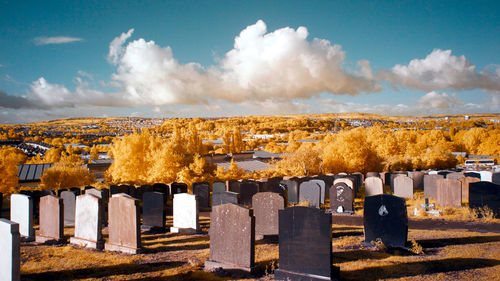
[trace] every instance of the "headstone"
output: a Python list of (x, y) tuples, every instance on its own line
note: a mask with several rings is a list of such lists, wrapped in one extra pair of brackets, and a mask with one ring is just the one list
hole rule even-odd
[(400, 197), (408, 199), (413, 199), (413, 181), (410, 177), (403, 175), (398, 175), (394, 180), (394, 195)]
[(371, 196), (381, 194), (383, 194), (383, 184), (382, 180), (378, 177), (367, 177), (365, 180), (365, 196)]
[(239, 203), (238, 196), (240, 194), (233, 192), (228, 191), (224, 192), (212, 193), (212, 209), (214, 206), (221, 205), (230, 203), (234, 204), (238, 204)]
[(343, 182), (338, 182), (329, 190), (330, 198), (330, 208), (332, 212), (336, 213), (340, 213), (351, 214), (354, 212), (353, 199), (353, 189)]
[(104, 241), (102, 237), (102, 209), (103, 207), (101, 201), (102, 199), (90, 193), (87, 193), (76, 197), (75, 222), (75, 236), (70, 238), (70, 243), (90, 248), (100, 249), (104, 249)]
[(498, 184), (500, 185), (500, 172), (496, 172), (492, 174), (492, 181), (493, 183)]
[(226, 185), (225, 183), (220, 181), (217, 181), (212, 184), (212, 191), (213, 193), (224, 192), (226, 191)]
[(323, 204), (325, 203), (325, 195), (326, 189), (325, 191), (326, 186), (325, 182), (323, 180), (317, 179), (311, 179), (310, 182), (312, 182), (317, 183), (320, 187), (320, 203)]
[(406, 172), (398, 171), (391, 173), (390, 176), (390, 187), (392, 192), (394, 193), (394, 181), (398, 176), (405, 175), (406, 177), (407, 173)]
[(3, 253), (0, 257), (0, 280), (13, 281), (20, 281), (20, 243), (19, 224), (0, 217), (0, 253)]
[(233, 204), (223, 204), (225, 205), (214, 206), (211, 213), (209, 234), (210, 238), (210, 252), (209, 259), (205, 263), (205, 269), (210, 271), (218, 268), (238, 270), (242, 270), (252, 272), (255, 267), (254, 261), (255, 259), (255, 221), (253, 215), (252, 210)]
[(438, 179), (442, 179), (445, 178), (441, 175), (435, 174), (431, 174), (427, 175), (424, 175), (424, 196), (427, 198), (437, 199), (437, 187), (436, 182)]
[(463, 173), (457, 172), (453, 172), (451, 173), (450, 173), (446, 175), (446, 179), (454, 179), (459, 180), (457, 179), (463, 178), (465, 177)]
[(462, 203), (469, 203), (469, 189), (470, 183), (477, 182), (481, 181), (480, 180), (480, 179), (473, 177), (464, 177), (459, 179), (460, 183), (461, 181), (461, 185), (462, 191), (461, 189), (462, 199)]
[(200, 231), (199, 222), (199, 212), (198, 207), (197, 196), (195, 195), (184, 193), (179, 194), (175, 194), (173, 201), (173, 227), (170, 228), (170, 231), (174, 233), (196, 233)]
[(166, 218), (166, 212), (165, 203), (167, 199), (166, 194), (159, 192), (147, 192), (143, 194), (143, 217), (142, 224), (141, 228), (147, 230), (162, 230), (165, 228)]
[(318, 209), (307, 207), (293, 207), (279, 211), (279, 268), (275, 270), (275, 280), (334, 280), (338, 274), (338, 268), (333, 267), (331, 228), (332, 220), (332, 216)]
[(464, 176), (469, 177), (475, 177), (479, 179), (481, 179), (481, 177), (480, 173), (476, 172), (468, 171), (469, 172), (464, 172)]
[(283, 197), (276, 193), (272, 192), (259, 192), (252, 197), (252, 203), (255, 219), (255, 234), (257, 239), (261, 239), (267, 235), (279, 235), (278, 212), (279, 210), (283, 210), (285, 207), (285, 202)]
[(366, 196), (364, 204), (364, 229), (365, 243), (369, 243), (380, 238), (384, 245), (388, 247), (397, 247), (404, 248), (407, 241), (408, 231), (408, 220), (405, 199), (396, 196), (385, 194), (367, 197)]
[(408, 176), (413, 179), (414, 187), (414, 189), (423, 190), (424, 188), (424, 177), (425, 173), (424, 172), (416, 171), (414, 172), (408, 172)]
[(379, 175), (382, 180), (384, 185), (386, 185), (386, 175), (390, 173), (386, 172), (382, 172), (380, 173), (379, 174)]
[(126, 185), (113, 185), (111, 186), (110, 187), (110, 194), (112, 195), (122, 193), (128, 194), (129, 192), (129, 187)]
[(325, 183), (325, 194), (326, 198), (329, 198), (329, 191), (332, 186), (335, 179), (335, 175), (333, 174), (328, 174), (326, 175), (322, 175), (315, 177), (318, 179), (320, 179), (324, 181)]
[(461, 183), (459, 180), (449, 179), (440, 179), (436, 182), (437, 186), (437, 195), (436, 202), (438, 206), (445, 207), (461, 207), (462, 195), (461, 191), (462, 191)]
[(298, 185), (296, 181), (292, 180), (285, 180), (285, 179), (279, 182), (282, 184), (283, 184), (287, 186), (287, 201), (293, 203), (298, 203), (298, 196), (299, 192), (298, 189)]
[(365, 182), (366, 180), (366, 178), (371, 177), (380, 177), (380, 174), (377, 172), (368, 172), (366, 175)]
[(33, 226), (33, 202), (31, 197), (23, 194), (11, 194), (11, 205), (10, 207), (11, 215), (10, 219), (11, 221), (19, 224), (19, 232), (21, 236), (21, 241), (33, 241), (35, 238), (35, 232)]
[(490, 171), (480, 171), (480, 180), (483, 181), (492, 182), (492, 172)]
[(62, 192), (69, 190), (67, 189), (58, 189), (57, 192), (57, 196), (60, 197)]
[(240, 182), (237, 180), (228, 180), (226, 186), (227, 184), (227, 191), (236, 192), (236, 193), (240, 193)]
[(239, 184), (240, 190), (240, 202), (242, 205), (251, 207), (252, 202), (252, 198), (258, 191), (259, 193), (259, 187), (258, 183), (251, 181), (244, 181)]
[(3, 207), (3, 194), (4, 193), (0, 192), (0, 218), (2, 217)]
[(438, 174), (444, 176), (442, 177), (446, 178), (448, 174), (453, 173), (450, 171), (438, 171)]
[(41, 194), (40, 198), (47, 195), (51, 195), (55, 196), (57, 194), (52, 190), (48, 189), (44, 189), (43, 191), (42, 189), (40, 196)]
[(286, 202), (287, 196), (287, 186), (281, 183), (282, 178), (270, 178), (268, 179), (262, 179), (259, 181), (260, 185), (259, 192), (272, 192), (280, 194), (285, 200)]
[[(152, 190), (153, 192), (157, 192), (164, 193), (166, 196), (167, 199), (169, 196), (169, 186), (167, 184), (159, 183), (155, 183), (154, 185), (153, 183)], [(144, 194), (143, 195), (144, 197)]]
[(71, 191), (63, 191), (60, 197), (61, 197), (63, 201), (64, 210), (64, 226), (74, 226), (75, 224), (75, 215), (76, 195)]
[(206, 182), (202, 182), (200, 183), (193, 183), (192, 186), (193, 190), (193, 194), (197, 196), (198, 198), (199, 207), (202, 208), (209, 208), (210, 206), (210, 185)]
[(363, 183), (364, 179), (362, 178), (364, 177), (362, 173), (358, 172), (356, 172), (349, 175), (349, 176), (353, 178), (354, 188), (355, 192), (357, 193), (357, 192)]
[(133, 254), (139, 253), (141, 250), (140, 216), (139, 204), (139, 200), (134, 198), (127, 194), (122, 193), (113, 195), (109, 201), (109, 224), (108, 228), (109, 234), (109, 240), (105, 245), (105, 250), (110, 251), (116, 251)]
[(342, 173), (335, 176), (334, 184), (339, 182), (343, 182), (345, 183), (353, 189), (353, 197), (354, 195), (354, 198), (357, 193), (359, 186), (357, 186), (357, 180), (355, 176), (349, 175), (344, 175)]
[(183, 183), (179, 183), (175, 182), (170, 185), (170, 189), (172, 197), (172, 199), (175, 194), (186, 193), (188, 192), (188, 188), (187, 184)]
[(308, 206), (317, 207), (315, 208), (320, 208), (320, 200), (321, 196), (320, 195), (321, 189), (320, 185), (314, 182), (308, 181), (307, 181), (300, 184), (299, 201), (300, 202), (308, 202)]
[(41, 243), (59, 243), (63, 241), (64, 235), (64, 218), (63, 199), (52, 195), (45, 195), (40, 200), (40, 206), (39, 231), (39, 235), (36, 235), (36, 242)]
[(350, 178), (337, 178), (336, 180), (335, 178), (334, 185), (337, 183), (344, 183), (352, 189), (353, 189), (353, 194), (354, 192), (354, 181)]
[(487, 205), (493, 212), (496, 218), (500, 218), (500, 185), (495, 184), (490, 182), (484, 182), (469, 183), (469, 208), (483, 208)]
[(86, 189), (85, 194), (90, 194), (95, 196), (101, 199), (100, 201), (101, 205), (101, 213), (100, 211), (101, 217), (101, 222), (105, 225), (107, 225), (108, 221), (108, 217), (107, 208), (109, 200), (109, 192), (108, 194), (105, 190), (101, 190), (94, 188), (88, 188), (90, 189)]
[(78, 187), (73, 187), (69, 189), (71, 191), (77, 195), (77, 196), (82, 194), (81, 189)]

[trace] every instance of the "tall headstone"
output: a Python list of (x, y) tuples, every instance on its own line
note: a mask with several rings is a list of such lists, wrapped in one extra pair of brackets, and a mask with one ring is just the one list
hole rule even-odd
[(202, 182), (200, 183), (193, 183), (192, 187), (193, 189), (193, 194), (197, 196), (198, 198), (199, 207), (202, 208), (209, 208), (210, 206), (210, 185), (206, 182)]
[(233, 192), (228, 191), (224, 192), (212, 193), (212, 209), (214, 206), (221, 205), (230, 203), (234, 204), (238, 204), (239, 203), (238, 196), (240, 194)]
[(299, 193), (298, 186), (297, 182), (291, 179), (284, 179), (279, 183), (286, 185), (287, 187), (287, 201), (291, 203), (298, 203), (298, 195)]
[(142, 224), (141, 228), (145, 230), (162, 230), (165, 228), (166, 218), (166, 211), (165, 204), (167, 200), (167, 196), (165, 193), (157, 192), (147, 192), (143, 194), (143, 207)]
[(255, 220), (253, 216), (252, 210), (233, 204), (223, 204), (225, 205), (214, 206), (211, 213), (209, 234), (210, 238), (210, 252), (209, 259), (205, 263), (205, 270), (214, 270), (218, 268), (238, 270), (242, 270), (252, 272), (255, 267)]
[(442, 179), (445, 178), (441, 175), (435, 174), (431, 174), (427, 175), (424, 175), (424, 194), (425, 198), (429, 198), (436, 199), (437, 197), (437, 187), (436, 183), (438, 179)]
[(134, 254), (141, 252), (140, 214), (139, 205), (139, 200), (134, 198), (127, 194), (122, 193), (113, 195), (109, 201), (109, 224), (108, 228), (109, 234), (109, 240), (105, 245), (105, 250), (112, 251), (116, 251)]
[(470, 183), (479, 182), (480, 180), (480, 179), (473, 177), (462, 177), (464, 178), (460, 178), (459, 180), (461, 183), (462, 192), (461, 190), (462, 198), (462, 203), (468, 203), (469, 201), (469, 189)]
[(19, 224), (0, 217), (0, 254), (1, 252), (0, 261), (0, 280), (13, 281), (20, 281), (20, 243)]
[(424, 177), (425, 173), (420, 171), (415, 171), (413, 172), (408, 172), (408, 176), (413, 179), (414, 187), (414, 189), (423, 190), (424, 188)]
[(483, 208), (487, 206), (491, 209), (498, 219), (500, 216), (500, 185), (495, 184), (491, 182), (484, 182), (469, 183), (469, 204), (470, 208)]
[(245, 206), (249, 206), (251, 207), (252, 202), (252, 198), (258, 191), (259, 193), (259, 186), (257, 182), (249, 181), (244, 181), (239, 184), (240, 190), (240, 203)]
[(330, 208), (332, 212), (338, 213), (351, 214), (354, 212), (353, 199), (354, 195), (353, 194), (353, 189), (343, 182), (338, 182), (329, 190), (330, 198)]
[(101, 213), (100, 211), (101, 217), (101, 222), (105, 225), (107, 225), (108, 221), (108, 217), (107, 210), (109, 199), (109, 193), (105, 190), (101, 190), (94, 188), (90, 187), (92, 188), (86, 189), (85, 194), (90, 194), (95, 196), (101, 199), (100, 201), (101, 205)]
[(409, 199), (413, 199), (413, 181), (410, 177), (403, 175), (398, 175), (394, 180), (394, 195), (404, 198)]
[(275, 280), (334, 280), (338, 274), (338, 268), (333, 267), (331, 231), (332, 217), (324, 212), (315, 208), (305, 207), (293, 207), (279, 211), (279, 269), (275, 269)]
[(325, 203), (325, 199), (326, 185), (324, 181), (319, 179), (311, 179), (310, 182), (312, 182), (317, 183), (320, 187), (320, 203), (323, 204)]
[(41, 243), (58, 243), (63, 242), (64, 234), (64, 214), (63, 199), (52, 195), (48, 195), (41, 197), (40, 202), (39, 233), (36, 237), (36, 242)]
[(255, 219), (255, 234), (257, 239), (261, 239), (267, 235), (279, 235), (278, 212), (279, 210), (283, 210), (285, 207), (285, 202), (283, 197), (276, 193), (272, 192), (259, 192), (252, 197), (252, 203)]
[(308, 205), (313, 207), (320, 208), (320, 200), (321, 196), (320, 195), (321, 189), (320, 185), (314, 182), (308, 181), (301, 183), (299, 189), (300, 187), (299, 198), (299, 202), (308, 202)]
[(102, 235), (102, 207), (101, 198), (89, 193), (77, 196), (76, 202), (75, 219), (75, 236), (70, 238), (70, 243), (90, 248), (100, 249), (104, 249), (104, 241)]
[(224, 192), (226, 191), (226, 185), (225, 183), (220, 181), (217, 181), (212, 184), (212, 191), (213, 193)]
[(436, 181), (437, 187), (437, 195), (436, 202), (438, 206), (445, 207), (461, 207), (462, 195), (461, 191), (462, 191), (461, 183), (459, 180), (449, 179), (440, 179)]
[(382, 180), (378, 177), (367, 177), (365, 180), (365, 196), (371, 196), (381, 194), (383, 194), (383, 184)]
[(64, 226), (74, 226), (75, 222), (75, 215), (76, 195), (71, 191), (64, 191), (61, 193), (61, 197), (63, 201), (64, 213), (63, 218), (64, 216)]
[(199, 211), (198, 207), (197, 196), (195, 195), (184, 193), (179, 194), (175, 194), (173, 201), (173, 227), (170, 228), (170, 231), (174, 233), (196, 233), (200, 231), (199, 222)]
[(11, 215), (10, 219), (11, 221), (19, 224), (19, 232), (21, 236), (21, 241), (33, 241), (35, 238), (35, 232), (33, 226), (33, 202), (31, 197), (23, 194), (11, 194), (11, 205), (10, 207)]
[(404, 248), (407, 241), (408, 231), (408, 220), (405, 199), (396, 196), (385, 194), (367, 197), (366, 196), (364, 204), (364, 227), (365, 243), (370, 243), (379, 239), (388, 247), (397, 247)]

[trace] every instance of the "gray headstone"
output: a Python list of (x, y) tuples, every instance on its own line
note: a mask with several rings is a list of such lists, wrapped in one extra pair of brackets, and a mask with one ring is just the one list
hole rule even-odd
[(405, 199), (396, 196), (385, 194), (380, 195), (365, 197), (364, 208), (364, 227), (365, 243), (375, 242), (380, 238), (384, 245), (388, 247), (397, 247), (404, 248), (407, 241), (408, 231), (408, 220)]
[(498, 184), (500, 185), (500, 172), (496, 172), (492, 174), (492, 181), (493, 183)]
[(217, 181), (215, 182), (214, 182), (212, 186), (213, 190), (213, 193), (224, 192), (226, 191), (226, 184), (223, 182)]
[(0, 253), (2, 253), (0, 256), (0, 280), (13, 281), (20, 281), (20, 243), (19, 224), (0, 217)]
[(253, 271), (255, 258), (255, 221), (253, 215), (252, 210), (233, 204), (223, 204), (225, 205), (214, 206), (211, 213), (209, 234), (210, 238), (210, 250), (209, 259), (205, 263), (205, 270), (214, 270), (217, 268)]
[(338, 182), (329, 190), (330, 196), (330, 208), (332, 212), (339, 213), (354, 213), (353, 200), (353, 189), (343, 182)]
[(104, 249), (104, 241), (102, 237), (102, 204), (100, 198), (92, 194), (86, 193), (86, 194), (78, 196), (76, 200), (75, 221), (75, 236), (70, 238), (70, 243), (73, 244), (91, 248), (100, 249)]
[(175, 194), (173, 201), (173, 227), (170, 228), (170, 231), (174, 233), (196, 233), (200, 231), (199, 222), (199, 212), (198, 207), (197, 196), (195, 195), (184, 193), (179, 194)]
[(240, 193), (240, 182), (236, 180), (228, 180), (226, 185), (227, 187), (227, 191), (233, 192)]
[(213, 193), (212, 196), (212, 209), (214, 206), (221, 205), (230, 203), (234, 204), (238, 204), (238, 193), (226, 191), (227, 192), (223, 192)]
[(400, 197), (408, 199), (413, 199), (413, 181), (410, 177), (403, 175), (398, 175), (394, 180), (394, 195)]
[(309, 181), (317, 183), (320, 187), (320, 200), (321, 204), (323, 204), (325, 203), (325, 199), (326, 185), (324, 181), (319, 179), (312, 179)]
[(193, 194), (197, 196), (198, 198), (199, 207), (202, 208), (209, 208), (210, 206), (210, 187), (208, 183), (204, 182), (200, 183), (193, 183), (192, 186), (193, 190)]
[(20, 194), (11, 194), (11, 208), (10, 206), (11, 213), (11, 221), (19, 224), (19, 232), (21, 236), (21, 240), (26, 241), (33, 241), (35, 238), (35, 232), (33, 226), (33, 202), (31, 197), (26, 195)]
[(252, 202), (252, 198), (258, 191), (259, 193), (259, 185), (257, 182), (249, 181), (244, 181), (239, 184), (240, 190), (240, 202), (242, 205), (251, 207)]
[(309, 206), (314, 206), (312, 207), (320, 208), (320, 195), (321, 189), (320, 185), (314, 182), (308, 181), (307, 181), (300, 184), (299, 202), (305, 202), (307, 201)]
[(378, 177), (367, 177), (365, 180), (365, 196), (371, 196), (381, 194), (383, 193), (383, 184), (382, 180)]
[(299, 195), (298, 185), (296, 181), (292, 180), (283, 180), (279, 183), (286, 185), (287, 187), (287, 201), (293, 203), (298, 203), (298, 193)]
[(413, 179), (414, 187), (414, 189), (423, 190), (424, 188), (424, 177), (425, 173), (424, 172), (416, 171), (414, 172), (408, 172), (408, 176)]
[(285, 206), (284, 198), (278, 194), (273, 192), (259, 192), (253, 196), (252, 200), (252, 204), (255, 218), (255, 234), (258, 239), (262, 238), (266, 235), (279, 235), (278, 212), (279, 210), (283, 210)]
[(159, 192), (147, 192), (143, 194), (143, 222), (142, 228), (148, 230), (156, 229), (161, 230), (165, 228), (166, 218), (166, 211), (165, 204), (167, 199), (166, 194)]
[(63, 201), (64, 211), (64, 226), (74, 226), (75, 222), (75, 215), (76, 195), (71, 191), (64, 191), (61, 193), (61, 197)]
[(293, 207), (279, 211), (279, 269), (275, 270), (275, 280), (335, 280), (338, 273), (338, 268), (333, 267), (331, 229), (332, 219), (331, 215), (327, 214), (323, 211), (314, 208), (306, 207)]

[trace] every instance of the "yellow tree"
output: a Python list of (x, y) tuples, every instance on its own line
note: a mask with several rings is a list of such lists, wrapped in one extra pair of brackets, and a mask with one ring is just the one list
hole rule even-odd
[(18, 164), (22, 163), (26, 158), (23, 152), (18, 149), (9, 146), (0, 147), (0, 192), (5, 193), (12, 193), (18, 185)]
[(51, 189), (56, 190), (62, 188), (67, 188), (75, 186), (81, 186), (93, 184), (95, 180), (93, 174), (90, 173), (88, 169), (80, 165), (76, 164), (58, 163), (44, 171), (41, 177), (41, 187), (45, 189)]

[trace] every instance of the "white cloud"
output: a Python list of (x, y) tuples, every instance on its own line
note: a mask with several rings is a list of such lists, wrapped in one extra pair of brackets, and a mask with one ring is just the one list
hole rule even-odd
[(122, 54), (123, 53), (123, 49), (122, 45), (126, 42), (127, 39), (131, 37), (134, 30), (132, 27), (131, 29), (129, 29), (127, 33), (122, 33), (120, 36), (113, 39), (109, 46), (108, 61), (113, 64), (117, 64), (119, 58)]
[(377, 78), (388, 80), (394, 84), (427, 91), (431, 91), (447, 89), (461, 90), (480, 89), (500, 91), (500, 67), (497, 67), (493, 72), (486, 69), (478, 73), (476, 70), (476, 66), (466, 59), (463, 55), (458, 57), (451, 54), (451, 50), (434, 49), (425, 59), (412, 59), (408, 65), (396, 65), (391, 70), (378, 73)]
[(456, 94), (439, 93), (434, 91), (432, 91), (421, 97), (418, 101), (418, 106), (421, 108), (431, 108), (444, 109), (456, 107), (464, 104), (465, 103), (457, 98)]
[(35, 45), (39, 45), (58, 44), (63, 44), (81, 41), (85, 40), (83, 38), (71, 37), (61, 36), (51, 37), (47, 37), (41, 36), (43, 37), (38, 37), (34, 38), (34, 41)]

